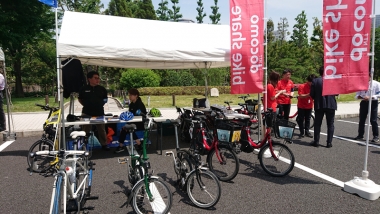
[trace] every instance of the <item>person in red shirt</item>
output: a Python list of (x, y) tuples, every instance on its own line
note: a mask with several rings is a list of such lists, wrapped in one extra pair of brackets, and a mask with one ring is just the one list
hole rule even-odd
[[(275, 72), (276, 71), (271, 71), (271, 73), (269, 75), (269, 81), (267, 85), (267, 98), (265, 103), (264, 101), (264, 108), (272, 108), (274, 113), (275, 111), (276, 113), (277, 106), (277, 102), (276, 100), (279, 95), (285, 92), (285, 90), (281, 91), (276, 91), (275, 89), (279, 80), (280, 76), (279, 73)], [(266, 102), (266, 107), (265, 105)]]
[(277, 102), (280, 110), (280, 114), (282, 114), (284, 119), (287, 120), (289, 119), (290, 110), (291, 106), (291, 98), (293, 97), (294, 91), (294, 84), (290, 79), (291, 75), (291, 71), (289, 69), (285, 69), (282, 74), (282, 78), (278, 83), (276, 88), (278, 92), (279, 91), (285, 90), (286, 92), (285, 93), (281, 93), (277, 99)]
[(298, 109), (298, 113), (297, 122), (299, 127), (300, 133), (300, 138), (304, 137), (305, 134), (308, 137), (313, 138), (309, 131), (310, 125), (310, 121), (313, 105), (313, 100), (310, 96), (310, 88), (312, 81), (315, 77), (315, 75), (314, 74), (310, 74), (307, 78), (307, 82), (299, 86), (298, 91), (298, 101), (297, 105)]

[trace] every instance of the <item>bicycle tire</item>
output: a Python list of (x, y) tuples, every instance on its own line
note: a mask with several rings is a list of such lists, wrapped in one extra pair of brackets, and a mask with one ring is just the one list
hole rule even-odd
[(170, 211), (172, 204), (172, 194), (168, 186), (165, 182), (160, 179), (150, 177), (148, 181), (150, 190), (153, 196), (153, 201), (150, 201), (147, 195), (145, 182), (142, 180), (137, 183), (133, 193), (132, 204), (133, 209), (137, 214), (154, 213), (167, 213)]
[(277, 155), (278, 160), (275, 160), (272, 156), (269, 149), (270, 149), (269, 144), (267, 144), (263, 147), (260, 150), (259, 156), (260, 164), (264, 171), (272, 176), (277, 177), (281, 177), (289, 174), (292, 170), (294, 168), (295, 160), (294, 156), (292, 152), (286, 145), (278, 143), (273, 142), (272, 145), (274, 153)]
[(210, 151), (207, 160), (210, 171), (214, 173), (217, 178), (222, 181), (230, 181), (236, 177), (239, 171), (239, 160), (235, 152), (232, 150), (228, 148), (224, 148), (218, 147), (218, 151), (221, 159), (221, 163), (219, 160), (216, 154), (216, 150), (214, 149)]
[(215, 206), (218, 202), (220, 198), (221, 194), (221, 186), (217, 176), (208, 170), (198, 169), (203, 172), (195, 171), (195, 170), (191, 172), (187, 179), (186, 186), (187, 193), (191, 201), (198, 207), (206, 209)]
[(310, 129), (314, 127), (314, 123), (315, 119), (314, 115), (311, 115), (310, 122)]
[[(41, 173), (45, 172), (52, 167), (49, 163), (55, 159), (55, 157), (50, 155), (46, 155), (42, 156), (43, 155), (35, 156), (33, 162), (33, 158), (30, 157), (30, 153), (40, 151), (46, 151), (44, 150), (53, 151), (54, 149), (54, 144), (51, 140), (47, 139), (41, 139), (37, 141), (29, 148), (29, 149), (27, 157), (27, 161), (29, 169), (34, 171), (35, 172)], [(32, 168), (32, 161), (34, 165)]]
[(177, 156), (175, 158), (174, 169), (176, 174), (179, 175), (183, 172), (187, 173), (192, 171), (192, 165), (190, 161), (186, 152), (179, 152), (181, 151), (177, 152)]

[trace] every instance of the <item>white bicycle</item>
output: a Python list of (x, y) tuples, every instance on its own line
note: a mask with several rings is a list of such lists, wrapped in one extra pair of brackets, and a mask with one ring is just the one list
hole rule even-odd
[[(84, 206), (87, 200), (94, 200), (99, 198), (96, 196), (91, 196), (92, 176), (94, 163), (88, 160), (90, 154), (86, 151), (76, 150), (76, 146), (74, 144), (74, 150), (45, 151), (38, 151), (29, 154), (32, 160), (38, 159), (39, 156), (48, 156), (55, 157), (54, 161), (50, 163), (50, 167), (44, 175), (47, 176), (51, 175), (55, 177), (54, 181), (50, 206), (50, 214), (55, 214), (75, 211), (78, 212), (92, 210), (94, 207), (86, 207)], [(76, 139), (86, 136), (81, 132), (72, 134), (72, 138)]]

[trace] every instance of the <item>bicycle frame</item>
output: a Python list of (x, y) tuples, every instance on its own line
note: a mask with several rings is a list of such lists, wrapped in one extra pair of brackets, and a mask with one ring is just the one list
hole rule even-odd
[[(142, 166), (144, 171), (144, 175), (143, 179), (141, 179), (133, 186), (132, 191), (134, 191), (134, 189), (137, 185), (138, 183), (143, 182), (145, 183), (145, 186), (149, 200), (154, 200), (153, 195), (150, 190), (149, 183), (148, 179), (151, 177), (153, 178), (157, 178), (158, 180), (158, 177), (148, 175), (147, 171), (150, 167), (150, 163), (148, 162), (148, 158), (146, 150), (146, 145), (149, 138), (149, 131), (151, 127), (153, 120), (152, 118), (149, 118), (146, 126), (144, 132), (144, 139), (142, 143), (143, 149), (143, 156), (137, 155), (134, 154), (133, 138), (133, 134), (131, 131), (130, 134), (131, 144), (130, 142), (131, 150), (131, 156), (130, 154), (131, 162), (131, 167), (134, 169), (137, 165), (141, 165)], [(120, 164), (125, 163), (129, 160), (126, 158), (124, 159), (119, 159), (118, 161)], [(131, 194), (128, 198), (128, 204), (131, 202), (133, 194)], [(129, 173), (131, 171), (130, 170), (127, 163), (128, 170)], [(142, 119), (145, 120), (147, 119)]]
[(262, 148), (268, 141), (270, 149), (272, 155), (275, 160), (279, 160), (278, 159), (273, 151), (272, 141), (271, 136), (271, 129), (270, 127), (266, 127), (266, 132), (264, 138), (264, 139), (257, 143), (255, 141), (254, 142), (250, 136), (250, 131), (248, 126), (245, 126), (245, 130), (243, 130), (247, 133), (248, 139), (248, 141), (253, 148), (258, 149)]
[[(81, 189), (84, 194), (86, 181), (88, 177), (88, 183), (91, 187), (92, 179), (92, 170), (87, 170), (79, 161), (83, 157), (75, 157), (78, 155), (83, 155), (88, 156), (88, 152), (83, 151), (71, 150), (66, 151), (64, 150), (58, 151), (38, 151), (30, 155), (33, 157), (36, 155), (48, 155), (57, 156), (59, 160), (59, 165), (58, 163), (59, 168), (56, 173), (54, 173), (55, 180), (53, 186), (51, 203), (50, 208), (50, 214), (55, 213), (59, 202), (59, 195), (60, 191), (63, 191), (63, 205), (64, 213), (66, 213), (66, 208), (67, 202), (66, 200), (68, 191), (70, 199), (77, 199)], [(72, 166), (76, 165), (78, 164), (80, 168), (85, 171), (81, 174), (85, 174), (84, 178), (80, 184), (76, 186), (75, 182), (71, 183), (68, 178), (68, 176), (65, 169), (67, 165)], [(66, 157), (73, 154), (74, 158), (68, 158)], [(75, 171), (72, 173), (77, 173), (75, 168)], [(59, 186), (63, 184), (63, 188)], [(69, 184), (69, 188), (67, 188), (67, 184)], [(62, 181), (58, 181), (59, 178)], [(59, 185), (57, 186), (57, 181)], [(84, 195), (82, 193), (82, 198)]]

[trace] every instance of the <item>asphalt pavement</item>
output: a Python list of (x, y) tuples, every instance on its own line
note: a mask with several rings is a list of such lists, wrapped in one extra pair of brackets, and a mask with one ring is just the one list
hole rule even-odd
[[(252, 153), (240, 153), (238, 156), (240, 160), (240, 170), (236, 178), (230, 182), (222, 182), (222, 195), (219, 203), (209, 210), (200, 209), (192, 205), (187, 195), (179, 189), (176, 183), (177, 178), (172, 165), (172, 158), (160, 155), (156, 149), (156, 135), (154, 131), (151, 137), (153, 144), (148, 149), (149, 160), (152, 167), (150, 172), (161, 177), (169, 186), (173, 194), (173, 205), (170, 213), (280, 213), (284, 214), (305, 213), (336, 213), (340, 214), (355, 213), (378, 214), (380, 210), (380, 200), (370, 201), (346, 192), (342, 188), (343, 183), (361, 175), (364, 165), (366, 149), (362, 141), (353, 140), (357, 132), (357, 118), (336, 119), (335, 126), (335, 136), (332, 149), (324, 147), (326, 138), (326, 124), (322, 124), (321, 142), (322, 146), (318, 148), (310, 146), (311, 138), (298, 138), (298, 130), (295, 130), (294, 144), (287, 144), (295, 156), (296, 165), (291, 173), (284, 177), (273, 177), (265, 173), (261, 167), (256, 155)], [(53, 183), (53, 177), (44, 177), (36, 173), (30, 175), (27, 169), (26, 155), (29, 148), (40, 137), (34, 136), (21, 138), (10, 144), (0, 152), (0, 213), (15, 214), (48, 213)], [(127, 177), (126, 165), (119, 165), (116, 159), (127, 156), (127, 152), (116, 154), (111, 151), (95, 150), (91, 159), (96, 163), (93, 179), (92, 193), (100, 198), (95, 201), (88, 201), (86, 205), (96, 207), (90, 213), (95, 214), (116, 213), (133, 213), (131, 207), (126, 205), (127, 194), (132, 190)], [(380, 184), (380, 144), (369, 144), (367, 169), (369, 173), (369, 178), (376, 183)], [(175, 150), (175, 136), (164, 136), (164, 151)], [(180, 148), (186, 148), (190, 146), (186, 143), (181, 143)], [(206, 156), (202, 156), (202, 160), (206, 160)]]
[[(370, 201), (344, 191), (343, 187), (344, 183), (361, 174), (365, 166), (369, 173), (369, 179), (380, 185), (380, 172), (378, 163), (380, 162), (380, 144), (370, 143), (368, 148), (368, 161), (365, 165), (366, 142), (352, 140), (357, 135), (359, 102), (339, 103), (335, 123), (335, 135), (332, 148), (325, 148), (326, 132), (326, 123), (322, 123), (321, 138), (321, 147), (317, 148), (310, 146), (311, 138), (299, 138), (297, 129), (292, 144), (288, 144), (295, 157), (296, 164), (292, 172), (284, 177), (272, 177), (264, 172), (261, 167), (256, 155), (252, 153), (242, 153), (238, 155), (240, 162), (239, 174), (232, 182), (222, 182), (222, 195), (218, 205), (208, 210), (200, 209), (192, 205), (187, 195), (179, 189), (176, 183), (177, 178), (172, 165), (172, 158), (160, 155), (156, 148), (157, 140), (156, 132), (152, 132), (151, 139), (153, 144), (148, 148), (149, 160), (152, 166), (151, 171), (165, 180), (169, 185), (173, 194), (173, 205), (170, 213), (300, 213), (363, 213), (378, 214), (380, 210), (380, 200)], [(43, 123), (47, 116), (47, 111), (38, 113), (16, 113), (12, 115), (14, 122), (14, 130), (19, 133), (16, 142), (8, 141), (0, 144), (0, 213), (14, 214), (48, 213), (53, 183), (53, 177), (44, 177), (36, 173), (32, 175), (28, 172), (26, 157), (30, 146), (40, 138)], [(128, 181), (126, 166), (118, 164), (117, 159), (126, 156), (127, 152), (116, 154), (112, 151), (94, 150), (92, 159), (96, 164), (93, 180), (93, 195), (99, 195), (99, 201), (88, 201), (86, 205), (96, 207), (89, 213), (133, 213), (132, 208), (125, 203), (131, 187)], [(175, 149), (175, 136), (163, 136), (163, 153)], [(117, 114), (123, 111), (114, 99), (109, 99), (104, 111)], [(174, 107), (160, 110), (164, 115), (175, 118), (177, 114)], [(72, 110), (76, 114), (80, 114), (81, 108), (77, 102)], [(180, 143), (180, 148), (189, 148), (188, 143)], [(291, 114), (295, 113), (296, 107), (292, 106)], [(64, 110), (69, 113), (69, 105)], [(202, 156), (202, 160), (206, 161), (206, 156)], [(273, 140), (281, 142), (278, 138)]]

